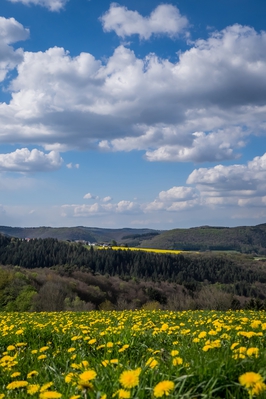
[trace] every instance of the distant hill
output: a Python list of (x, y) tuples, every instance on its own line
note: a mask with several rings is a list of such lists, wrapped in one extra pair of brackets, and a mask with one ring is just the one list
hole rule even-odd
[(142, 247), (165, 249), (171, 249), (190, 250), (201, 251), (212, 250), (235, 251), (246, 253), (253, 253), (266, 254), (266, 224), (262, 224), (255, 226), (243, 226), (230, 228), (228, 227), (219, 227), (203, 226), (194, 228), (182, 229), (176, 229), (163, 232), (149, 240), (143, 240), (140, 245)]
[(146, 228), (140, 229), (123, 228), (121, 229), (112, 229), (80, 226), (74, 227), (62, 227), (58, 228), (46, 227), (24, 228), (0, 226), (0, 233), (8, 236), (22, 238), (54, 238), (65, 241), (68, 240), (72, 241), (83, 240), (93, 243), (110, 243), (113, 239), (119, 244), (126, 244), (129, 246), (164, 249), (204, 251), (238, 251), (244, 253), (254, 253), (266, 255), (266, 224), (261, 224), (256, 226), (222, 227), (204, 226), (192, 228), (180, 229), (176, 229), (165, 231), (155, 230)]
[(67, 240), (73, 241), (78, 240), (84, 240), (93, 243), (108, 243), (114, 240), (120, 243), (128, 243), (131, 245), (139, 245), (141, 237), (145, 238), (152, 237), (160, 233), (158, 231), (146, 228), (140, 229), (123, 228), (121, 229), (110, 229), (78, 226), (76, 227), (63, 227), (57, 228), (47, 227), (25, 228), (16, 227), (0, 226), (0, 233), (8, 236), (20, 238), (53, 238), (66, 241)]

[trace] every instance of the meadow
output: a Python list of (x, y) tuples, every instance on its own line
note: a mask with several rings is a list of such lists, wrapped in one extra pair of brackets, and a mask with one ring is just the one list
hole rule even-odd
[(228, 398), (265, 398), (266, 356), (265, 334), (266, 330), (266, 312), (244, 311), (185, 311), (181, 312), (165, 311), (139, 311), (96, 311), (80, 313), (65, 312), (19, 313), (0, 313), (0, 398), (41, 398), (85, 399), (134, 398)]

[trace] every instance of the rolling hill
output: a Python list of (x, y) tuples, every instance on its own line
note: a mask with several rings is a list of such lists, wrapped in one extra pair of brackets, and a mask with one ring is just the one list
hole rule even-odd
[(203, 226), (183, 229), (176, 229), (165, 231), (155, 230), (146, 228), (140, 229), (123, 228), (119, 229), (112, 229), (80, 226), (74, 227), (62, 227), (58, 228), (46, 227), (24, 228), (0, 226), (0, 233), (13, 237), (24, 238), (55, 238), (59, 240), (70, 241), (82, 240), (94, 243), (110, 243), (113, 239), (119, 244), (138, 247), (147, 248), (199, 251), (236, 251), (246, 253), (254, 253), (266, 255), (266, 224), (261, 224), (254, 226), (224, 227)]

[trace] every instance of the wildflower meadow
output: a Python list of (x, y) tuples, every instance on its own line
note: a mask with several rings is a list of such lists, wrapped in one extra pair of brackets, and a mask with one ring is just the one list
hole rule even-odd
[(0, 398), (41, 398), (85, 399), (132, 398), (250, 398), (266, 398), (266, 356), (265, 338), (266, 328), (266, 312), (244, 311), (229, 311), (225, 312), (205, 311), (140, 311), (96, 311), (80, 313), (65, 312), (51, 313), (2, 313), (0, 317)]

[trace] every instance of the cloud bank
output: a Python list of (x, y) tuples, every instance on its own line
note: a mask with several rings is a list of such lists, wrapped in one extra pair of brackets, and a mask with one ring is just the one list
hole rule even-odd
[(150, 54), (143, 59), (138, 58), (133, 51), (120, 45), (104, 63), (86, 52), (72, 58), (63, 48), (53, 47), (44, 52), (24, 52), (17, 67), (18, 75), (10, 84), (12, 98), (10, 103), (0, 103), (0, 143), (11, 142), (26, 146), (30, 143), (43, 146), (46, 150), (95, 149), (102, 151), (123, 151), (140, 150), (145, 152), (147, 161), (206, 162), (219, 162), (238, 158), (250, 135), (255, 134), (260, 135), (265, 134), (266, 68), (266, 34), (245, 26), (233, 25), (219, 32), (212, 33), (208, 40), (197, 40), (190, 49), (180, 54), (177, 63)]

